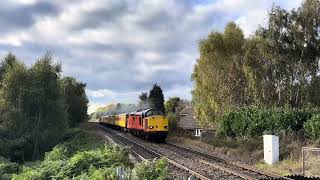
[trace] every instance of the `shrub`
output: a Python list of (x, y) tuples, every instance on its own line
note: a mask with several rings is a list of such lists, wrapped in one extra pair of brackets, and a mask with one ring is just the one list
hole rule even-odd
[[(133, 167), (128, 158), (129, 150), (115, 146), (105, 146), (103, 141), (99, 139), (92, 133), (77, 129), (73, 129), (65, 137), (65, 142), (54, 147), (52, 151), (47, 153), (44, 161), (37, 163), (30, 167), (24, 167), (22, 173), (18, 172), (12, 176), (12, 179), (32, 179), (36, 180), (45, 179), (99, 179), (98, 177), (102, 177), (101, 179), (111, 179), (114, 177), (115, 167), (119, 166), (128, 167)], [(1, 165), (1, 158), (0, 163)]]
[(111, 147), (107, 146), (104, 148), (95, 150), (80, 152), (76, 154), (69, 159), (67, 164), (61, 170), (59, 174), (63, 177), (67, 176), (70, 177), (81, 175), (83, 173), (88, 173), (90, 168), (94, 167), (97, 168), (103, 168), (112, 167), (123, 166), (127, 167), (131, 165), (131, 164), (128, 157), (128, 151), (117, 146)]
[(304, 125), (304, 132), (305, 130), (306, 135), (312, 139), (316, 139), (320, 138), (320, 114), (315, 114), (317, 115), (312, 116), (312, 118), (307, 121)]
[(170, 112), (170, 113), (167, 114), (167, 117), (169, 125), (170, 130), (175, 130), (177, 127), (178, 121), (178, 117), (174, 114)]
[(303, 129), (303, 124), (310, 118), (312, 113), (307, 110), (303, 110), (292, 108), (283, 108), (251, 107), (245, 107), (234, 111), (229, 112), (224, 115), (220, 118), (219, 123), (218, 135), (222, 136), (247, 138), (260, 136), (267, 133), (278, 134), (283, 131), (290, 130), (297, 132)]
[(20, 173), (21, 171), (21, 166), (19, 164), (10, 162), (0, 156), (0, 179), (5, 179), (3, 180), (10, 179), (11, 179), (11, 175), (13, 175), (15, 173)]
[(137, 165), (133, 170), (133, 176), (135, 179), (154, 180), (156, 179), (159, 180), (167, 179), (168, 177), (168, 171), (167, 167), (168, 163), (167, 163), (166, 159), (162, 158), (156, 161), (145, 161)]

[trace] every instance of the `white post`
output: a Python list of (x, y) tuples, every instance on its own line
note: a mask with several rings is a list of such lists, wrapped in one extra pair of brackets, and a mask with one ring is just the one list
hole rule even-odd
[(273, 164), (279, 161), (279, 137), (274, 135), (265, 135), (263, 136), (264, 148), (264, 161), (268, 164)]

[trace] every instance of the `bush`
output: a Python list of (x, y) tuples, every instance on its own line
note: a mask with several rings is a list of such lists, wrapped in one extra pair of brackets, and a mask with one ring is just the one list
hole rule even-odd
[(10, 162), (6, 159), (0, 156), (0, 179), (2, 180), (2, 179), (6, 180), (7, 179), (11, 179), (11, 176), (12, 174), (21, 172), (21, 166), (19, 164)]
[(172, 113), (168, 113), (166, 117), (167, 117), (169, 125), (170, 130), (175, 130), (177, 127), (178, 122), (178, 118), (177, 115), (176, 115)]
[(218, 134), (223, 136), (247, 138), (260, 136), (267, 133), (278, 134), (283, 131), (290, 130), (297, 132), (303, 129), (303, 124), (311, 117), (312, 113), (311, 111), (292, 108), (277, 108), (255, 107), (245, 107), (238, 110), (232, 111), (227, 113), (220, 118), (219, 125)]
[(168, 171), (167, 167), (168, 163), (167, 163), (166, 159), (162, 158), (156, 161), (145, 161), (137, 165), (133, 170), (133, 176), (135, 179), (154, 180), (160, 180), (167, 179), (168, 177)]
[(305, 130), (306, 135), (312, 139), (316, 139), (320, 138), (320, 114), (315, 114), (317, 115), (312, 116), (312, 118), (307, 121), (304, 125), (304, 132)]
[[(44, 161), (37, 163), (33, 166), (29, 167), (24, 167), (22, 173), (18, 172), (11, 177), (14, 179), (53, 179), (72, 179), (70, 178), (79, 179), (99, 179), (94, 177), (103, 177), (101, 179), (109, 179), (114, 176), (115, 171), (115, 167), (119, 166), (128, 167), (133, 167), (128, 158), (129, 150), (115, 146), (105, 146), (103, 141), (99, 139), (92, 133), (82, 130), (74, 129), (65, 135), (65, 142), (58, 145), (50, 152), (46, 153)], [(1, 158), (0, 163), (1, 165)]]

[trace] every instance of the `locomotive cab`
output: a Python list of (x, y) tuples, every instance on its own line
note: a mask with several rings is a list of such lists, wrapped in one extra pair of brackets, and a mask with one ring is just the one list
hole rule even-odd
[(150, 137), (159, 139), (163, 139), (167, 136), (168, 128), (168, 121), (167, 119), (161, 111), (154, 109), (149, 109), (143, 112), (142, 115), (142, 116), (144, 120), (144, 130)]

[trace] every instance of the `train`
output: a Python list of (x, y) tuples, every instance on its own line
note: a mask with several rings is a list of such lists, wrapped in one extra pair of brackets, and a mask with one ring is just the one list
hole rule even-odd
[(100, 117), (99, 122), (100, 124), (104, 124), (108, 126), (131, 134), (148, 140), (159, 141), (163, 142), (166, 138), (168, 133), (169, 128), (168, 124), (168, 120), (161, 111), (151, 108), (149, 109), (139, 110), (139, 111), (128, 113), (113, 115), (109, 115)]

